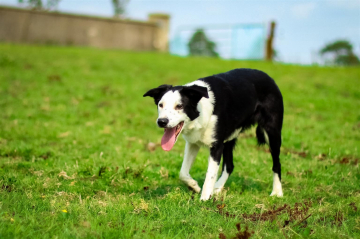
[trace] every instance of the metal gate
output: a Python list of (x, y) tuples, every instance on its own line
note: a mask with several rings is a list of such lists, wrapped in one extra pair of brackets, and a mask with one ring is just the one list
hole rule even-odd
[(266, 24), (246, 24), (224, 25), (196, 26), (182, 26), (177, 29), (173, 38), (170, 42), (170, 53), (174, 55), (185, 56), (189, 55), (188, 43), (193, 35), (198, 29), (202, 29), (210, 40), (216, 43), (216, 51), (222, 59), (252, 59), (256, 60), (260, 59), (264, 59), (265, 52), (266, 30)]

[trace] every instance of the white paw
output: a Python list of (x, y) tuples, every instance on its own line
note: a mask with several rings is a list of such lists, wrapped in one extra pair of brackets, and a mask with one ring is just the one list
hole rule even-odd
[(271, 194), (269, 195), (272, 196), (283, 197), (283, 193), (281, 184), (279, 176), (277, 173), (273, 173), (273, 189)]
[(200, 201), (205, 201), (209, 200), (211, 195), (209, 196), (201, 196)]
[(197, 181), (196, 181), (192, 179), (186, 182), (186, 184), (193, 190), (197, 193), (200, 193), (201, 189), (198, 184)]
[(206, 201), (210, 199), (211, 195), (211, 193), (208, 193), (204, 192), (206, 193), (203, 192), (201, 196), (200, 201)]
[(215, 188), (213, 192), (216, 196), (217, 195), (220, 194), (223, 189), (223, 187), (219, 187), (221, 188)]
[(197, 184), (194, 186), (189, 186), (191, 189), (197, 193), (200, 193), (201, 189)]
[(272, 196), (283, 197), (283, 193), (282, 190), (273, 190), (271, 194), (269, 195)]
[(184, 182), (189, 188), (197, 193), (200, 193), (201, 189), (199, 186), (197, 181), (189, 177), (184, 177), (180, 176), (180, 180)]

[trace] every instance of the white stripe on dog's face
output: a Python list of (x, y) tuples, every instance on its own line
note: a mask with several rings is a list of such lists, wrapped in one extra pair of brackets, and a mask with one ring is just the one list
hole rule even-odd
[(180, 122), (185, 121), (185, 122), (189, 121), (189, 117), (184, 112), (183, 108), (179, 109), (179, 106), (182, 106), (181, 94), (177, 90), (175, 91), (171, 91), (171, 90), (166, 93), (165, 93), (161, 99), (158, 104), (158, 119), (162, 118), (166, 118), (170, 121), (166, 127), (172, 128), (179, 124)]

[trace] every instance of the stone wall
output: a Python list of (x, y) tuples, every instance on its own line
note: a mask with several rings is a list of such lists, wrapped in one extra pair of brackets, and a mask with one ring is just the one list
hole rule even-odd
[(102, 48), (114, 48), (130, 50), (146, 50), (168, 51), (168, 38), (169, 16), (161, 14), (151, 14), (149, 17), (149, 22), (145, 22), (129, 20), (121, 20), (110, 18), (93, 17), (69, 14), (27, 10), (15, 8), (4, 7), (0, 7), (0, 41), (19, 43), (44, 44), (87, 46)]

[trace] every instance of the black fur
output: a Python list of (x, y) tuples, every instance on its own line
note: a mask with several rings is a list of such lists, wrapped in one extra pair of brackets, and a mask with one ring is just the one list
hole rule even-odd
[(263, 129), (264, 128), (260, 128), (262, 127), (258, 125), (256, 129), (256, 135), (259, 147), (261, 145), (267, 144), (266, 143), (265, 135)]
[(197, 105), (200, 100), (202, 97), (209, 98), (207, 90), (207, 88), (195, 85), (191, 86), (184, 86), (182, 90), (180, 90), (180, 94), (182, 95), (182, 103), (184, 108), (184, 112), (188, 115), (188, 117), (192, 120), (196, 119), (199, 115), (199, 113), (197, 109)]
[(229, 141), (225, 143), (224, 142), (223, 159), (222, 171), (224, 171), (224, 167), (226, 166), (226, 170), (229, 175), (233, 172), (234, 167), (233, 160), (233, 151), (235, 147), (236, 141), (236, 139)]
[[(214, 113), (218, 118), (216, 134), (217, 145), (221, 144), (237, 129), (242, 128), (242, 132), (257, 123), (258, 125), (256, 132), (259, 144), (264, 144), (265, 140), (264, 129), (268, 136), (271, 153), (273, 160), (273, 171), (278, 174), (281, 180), (281, 167), (279, 158), (281, 142), (281, 134), (283, 119), (283, 100), (279, 89), (272, 78), (265, 73), (257, 70), (249, 69), (236, 69), (228, 72), (215, 75), (200, 79), (208, 84), (213, 92), (215, 97)], [(234, 148), (235, 142), (226, 142), (223, 153), (224, 157), (223, 167), (227, 165), (227, 170), (230, 174), (233, 169), (232, 156), (232, 152), (230, 153), (230, 148)], [(221, 159), (216, 158), (217, 161)]]

